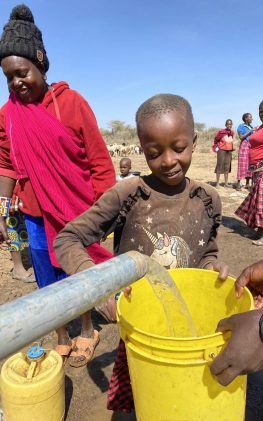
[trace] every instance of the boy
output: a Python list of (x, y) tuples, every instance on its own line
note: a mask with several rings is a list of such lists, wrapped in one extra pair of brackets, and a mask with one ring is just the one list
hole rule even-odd
[(121, 181), (125, 179), (128, 179), (135, 176), (131, 173), (131, 160), (128, 158), (122, 158), (120, 161), (119, 166), (120, 164), (120, 175), (117, 176), (116, 179), (117, 182)]
[[(86, 212), (67, 225), (57, 237), (54, 246), (59, 263), (69, 275), (88, 268), (93, 264), (84, 248), (101, 238), (114, 230), (114, 252), (118, 254), (132, 250), (137, 250), (153, 258), (166, 268), (185, 267), (196, 267), (220, 271), (220, 279), (226, 279), (229, 269), (224, 265), (217, 262), (218, 248), (215, 240), (221, 217), (221, 203), (217, 191), (209, 186), (186, 178), (196, 144), (193, 115), (190, 104), (182, 97), (170, 94), (159, 94), (144, 102), (137, 111), (136, 118), (138, 134), (151, 174), (143, 177), (135, 177), (119, 183), (109, 190)], [(108, 408), (117, 411), (130, 412), (133, 408), (133, 403), (124, 343), (120, 341), (115, 366), (110, 384)]]

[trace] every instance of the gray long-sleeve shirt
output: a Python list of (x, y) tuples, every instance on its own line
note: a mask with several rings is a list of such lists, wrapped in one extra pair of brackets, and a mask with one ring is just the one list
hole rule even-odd
[(58, 261), (66, 273), (72, 274), (88, 268), (93, 264), (86, 250), (87, 246), (102, 239), (115, 226), (115, 254), (120, 254), (132, 250), (136, 250), (150, 256), (167, 268), (184, 267), (195, 267), (204, 268), (217, 259), (218, 249), (215, 238), (221, 217), (221, 203), (217, 191), (212, 187), (206, 184), (187, 179), (186, 187), (182, 193), (171, 195), (167, 195), (159, 192), (150, 187), (152, 176), (134, 177), (119, 183), (109, 190), (87, 211), (65, 226), (55, 240), (54, 247)]

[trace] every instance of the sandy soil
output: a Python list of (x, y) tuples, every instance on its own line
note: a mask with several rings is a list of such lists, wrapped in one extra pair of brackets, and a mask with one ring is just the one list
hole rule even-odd
[[(106, 409), (106, 392), (113, 365), (116, 347), (118, 343), (118, 331), (116, 325), (107, 325), (94, 311), (94, 321), (100, 331), (101, 337), (100, 343), (96, 350), (95, 356), (91, 364), (87, 368), (75, 369), (66, 366), (67, 421), (93, 421), (128, 420), (133, 418), (114, 414)], [(237, 275), (247, 265), (262, 258), (262, 251), (260, 247), (253, 246), (251, 241), (255, 236), (255, 232), (249, 229), (239, 220), (234, 216), (234, 212), (243, 199), (233, 188), (226, 188), (220, 187), (219, 191), (223, 204), (223, 221), (218, 238), (220, 253), (220, 260), (225, 261), (230, 267), (231, 274)], [(7, 252), (1, 252), (0, 265), (0, 272), (1, 276), (0, 283), (1, 292), (0, 299), (1, 304), (10, 301), (30, 292), (35, 289), (35, 285), (23, 283), (12, 279), (10, 272), (12, 264)], [(214, 182), (215, 153), (202, 153), (197, 151), (194, 155), (192, 164), (188, 175), (195, 179), (210, 183)], [(146, 173), (148, 170), (143, 156), (133, 158), (133, 169)], [(56, 344), (56, 336), (53, 332), (44, 338), (44, 345), (47, 349)], [(79, 328), (78, 322), (73, 322), (70, 327), (71, 334), (75, 336)], [(235, 183), (236, 161), (234, 161), (229, 183)], [(111, 240), (107, 240), (106, 245), (111, 250)], [(117, 168), (118, 159), (114, 159), (114, 163)], [(28, 265), (27, 256), (25, 260)]]

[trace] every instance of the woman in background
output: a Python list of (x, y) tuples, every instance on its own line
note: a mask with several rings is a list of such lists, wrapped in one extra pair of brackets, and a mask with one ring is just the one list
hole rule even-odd
[[(40, 31), (35, 24), (33, 14), (24, 4), (14, 8), (4, 29), (0, 42), (0, 63), (7, 82), (10, 95), (9, 99), (0, 112), (0, 200), (7, 204), (12, 195), (14, 187), (18, 178), (16, 193), (22, 204), (20, 208), (24, 215), (28, 233), (32, 262), (38, 286), (42, 288), (68, 276), (59, 266), (54, 255), (53, 242), (59, 231), (71, 220), (85, 211), (109, 188), (115, 184), (115, 171), (105, 143), (100, 134), (95, 117), (89, 105), (79, 93), (71, 89), (66, 82), (48, 83), (46, 74), (49, 68), (49, 63)], [(57, 351), (63, 356), (70, 357), (71, 366), (79, 366), (84, 365), (91, 360), (95, 348), (99, 341), (99, 334), (92, 326), (90, 311), (82, 316), (82, 334), (72, 342), (69, 337), (65, 326), (57, 328), (58, 338)], [(103, 262), (113, 255), (96, 243), (92, 245), (90, 251), (94, 263)], [(3, 205), (3, 211), (0, 217), (0, 241), (10, 243), (5, 222), (5, 210)], [(79, 269), (82, 262), (78, 261)]]
[(237, 180), (237, 184), (236, 189), (240, 191), (242, 187), (241, 184), (241, 180), (246, 178), (246, 184), (245, 188), (249, 189), (249, 182), (252, 176), (251, 172), (249, 170), (249, 159), (250, 139), (250, 135), (253, 134), (254, 130), (251, 124), (253, 119), (251, 113), (245, 113), (242, 117), (243, 122), (238, 127), (237, 132), (239, 136), (240, 142), (238, 153), (238, 161)]
[(213, 149), (217, 154), (217, 162), (215, 170), (216, 176), (216, 187), (219, 187), (220, 174), (224, 174), (225, 187), (229, 187), (228, 182), (228, 176), (231, 171), (231, 167), (233, 146), (233, 139), (234, 133), (232, 129), (233, 123), (231, 119), (227, 119), (225, 125), (225, 129), (220, 130), (216, 135), (214, 141)]

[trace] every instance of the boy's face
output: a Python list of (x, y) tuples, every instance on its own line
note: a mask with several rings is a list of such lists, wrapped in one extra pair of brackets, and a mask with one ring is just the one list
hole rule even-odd
[(121, 160), (120, 163), (120, 172), (123, 177), (129, 176), (128, 175), (131, 169), (131, 164), (129, 160)]
[(140, 123), (138, 129), (138, 133), (145, 156), (149, 167), (154, 175), (165, 184), (172, 186), (177, 186), (183, 181), (190, 165), (193, 151), (196, 145), (196, 135), (186, 120), (186, 116), (183, 112), (177, 111), (171, 111), (158, 117), (153, 117), (145, 120)]

